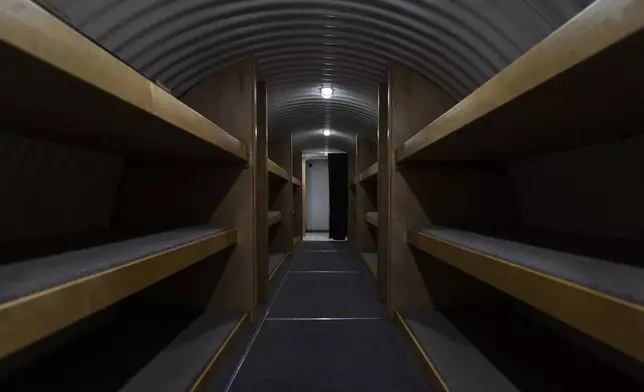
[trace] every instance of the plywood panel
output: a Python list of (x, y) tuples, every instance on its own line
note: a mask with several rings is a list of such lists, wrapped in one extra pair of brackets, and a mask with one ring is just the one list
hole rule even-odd
[(455, 103), (436, 86), (416, 73), (398, 64), (390, 63), (389, 80), (388, 128), (390, 133), (390, 144), (388, 150), (391, 177), (390, 196), (391, 207), (390, 216), (390, 247), (389, 252), (390, 274), (390, 283), (389, 314), (393, 315), (393, 307), (408, 310), (424, 309), (433, 306), (411, 251), (406, 242), (406, 232), (408, 227), (422, 225), (429, 221), (423, 208), (410, 189), (408, 181), (400, 170), (414, 170), (410, 168), (398, 169), (393, 159), (394, 149), (402, 144), (424, 126), (437, 118)]
[[(249, 57), (215, 73), (188, 92), (183, 101), (212, 121), (220, 125), (235, 137), (250, 147), (251, 153), (249, 165), (239, 170), (234, 180), (229, 186), (210, 219), (218, 224), (230, 225), (238, 230), (238, 240), (213, 296), (211, 305), (223, 309), (242, 312), (250, 310), (253, 321), (255, 316), (257, 295), (255, 281), (256, 259), (256, 224), (255, 217), (257, 212), (256, 197), (256, 159), (254, 155), (257, 150), (257, 106), (255, 60)], [(212, 178), (213, 183), (220, 180), (218, 176)], [(224, 172), (235, 169), (223, 169)]]
[(293, 153), (293, 176), (300, 181), (300, 186), (294, 186), (293, 189), (294, 196), (293, 203), (293, 236), (299, 238), (301, 241), (303, 234), (302, 207), (302, 198), (303, 194), (302, 189), (302, 175), (303, 161), (302, 152), (298, 151)]
[(292, 143), (290, 135), (289, 136), (278, 140), (271, 141), (268, 145), (268, 157), (281, 167), (286, 170), (288, 180), (274, 179), (269, 181), (269, 209), (282, 212), (283, 218), (281, 223), (271, 228), (269, 240), (269, 248), (271, 252), (276, 252), (287, 253), (291, 251), (293, 244), (293, 220), (291, 219), (293, 208), (292, 157)]
[(391, 138), (391, 134), (388, 121), (389, 101), (389, 86), (386, 84), (380, 84), (378, 90), (378, 169), (377, 188), (378, 198), (377, 202), (378, 218), (378, 268), (377, 266), (378, 295), (379, 299), (384, 301), (388, 299), (389, 293), (389, 266), (391, 231), (391, 198), (392, 162), (393, 158), (390, 153)]
[[(376, 178), (372, 178), (367, 181), (359, 182), (355, 185), (356, 203), (356, 230), (357, 238), (356, 245), (359, 252), (369, 252), (373, 253), (377, 252), (377, 247), (378, 233), (377, 229), (368, 225), (364, 218), (367, 212), (373, 212), (377, 211), (377, 201), (378, 195)], [(372, 166), (377, 161), (378, 155), (378, 144), (372, 140), (358, 135), (357, 140), (357, 150), (356, 160), (358, 172), (358, 176), (365, 170)]]

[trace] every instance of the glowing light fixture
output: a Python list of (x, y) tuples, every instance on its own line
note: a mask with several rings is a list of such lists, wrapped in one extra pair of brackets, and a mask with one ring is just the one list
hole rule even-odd
[(323, 132), (324, 136), (328, 137), (329, 135), (330, 137), (331, 131), (328, 129), (324, 129)]
[(331, 98), (333, 94), (333, 88), (329, 87), (322, 87), (320, 91), (322, 97), (326, 99)]

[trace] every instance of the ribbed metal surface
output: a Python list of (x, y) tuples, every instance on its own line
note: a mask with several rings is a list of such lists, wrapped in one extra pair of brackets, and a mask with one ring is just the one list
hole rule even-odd
[[(352, 139), (351, 134), (360, 133), (375, 137), (377, 84), (386, 80), (387, 61), (395, 61), (410, 67), (433, 82), (456, 100), (463, 98), (591, 2), (591, 0), (426, 0), (418, 1), (370, 0), (46, 0), (73, 25), (151, 79), (158, 80), (179, 96), (217, 69), (244, 57), (257, 56), (260, 74), (267, 84), (269, 99), (269, 132), (273, 139), (290, 132), (301, 133), (296, 139), (302, 146), (316, 144), (322, 127), (332, 128), (335, 144), (341, 146)], [(322, 84), (330, 84), (336, 89), (333, 98), (326, 100), (319, 95)]]

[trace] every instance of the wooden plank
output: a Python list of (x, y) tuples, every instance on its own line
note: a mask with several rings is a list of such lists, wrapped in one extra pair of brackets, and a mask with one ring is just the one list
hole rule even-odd
[(375, 163), (370, 166), (358, 176), (358, 182), (363, 182), (369, 180), (375, 179), (378, 174), (378, 162), (376, 161)]
[(282, 212), (278, 211), (269, 211), (268, 216), (267, 223), (267, 227), (269, 227), (281, 222), (282, 218)]
[(365, 215), (365, 219), (367, 223), (371, 224), (372, 226), (377, 227), (379, 226), (378, 215), (378, 213), (376, 212), (367, 212)]
[(5, 303), (0, 306), (0, 359), (80, 320), (197, 262), (237, 243), (237, 229), (230, 229), (208, 237), (136, 260), (115, 268), (85, 277)]
[(272, 272), (271, 272), (269, 277), (269, 281), (272, 280), (279, 270), (286, 259), (289, 257), (290, 253), (291, 252), (283, 254), (283, 255)]
[(292, 177), (292, 182), (295, 186), (300, 187), (301, 185), (301, 183), (299, 179), (295, 177)]
[[(184, 156), (217, 157), (235, 161), (248, 161), (249, 153), (247, 145), (160, 88), (111, 54), (66, 25), (31, 1), (25, 0), (7, 0), (0, 3), (0, 60), (3, 64), (1, 102), (12, 110), (5, 110), (7, 122), (31, 135), (43, 136), (47, 138), (118, 149), (130, 152), (179, 153)], [(59, 125), (52, 128), (52, 122)]]
[(274, 178), (280, 179), (283, 180), (288, 181), (292, 178), (290, 177), (288, 172), (273, 161), (269, 159), (268, 158), (268, 163), (267, 165), (269, 173), (270, 174), (274, 176)]
[(355, 188), (356, 202), (355, 207), (357, 219), (356, 222), (356, 247), (358, 252), (377, 252), (378, 247), (377, 242), (377, 230), (370, 226), (365, 219), (365, 214), (377, 210), (377, 199), (378, 195), (376, 182), (372, 181), (365, 182), (361, 181), (364, 170), (378, 168), (374, 164), (377, 160), (378, 149), (377, 143), (368, 138), (358, 135), (356, 139), (356, 166), (358, 182)]
[(389, 254), (391, 235), (390, 229), (391, 225), (391, 192), (393, 157), (391, 153), (391, 136), (388, 119), (389, 109), (389, 86), (385, 83), (381, 83), (378, 88), (378, 169), (377, 185), (378, 237), (378, 261), (377, 270), (378, 298), (382, 301), (388, 301), (390, 284), (389, 283), (390, 269)]
[(266, 300), (267, 293), (269, 262), (268, 256), (269, 242), (269, 232), (270, 223), (268, 219), (269, 197), (268, 146), (267, 92), (265, 83), (259, 82), (257, 85), (257, 95), (256, 99), (257, 105), (256, 115), (257, 119), (257, 147), (255, 155), (255, 179), (256, 183), (255, 204), (255, 222), (256, 226), (254, 250), (257, 261), (256, 269), (254, 275), (257, 288), (257, 301), (262, 302)]
[(302, 201), (304, 188), (301, 185), (301, 181), (297, 178), (302, 178), (303, 166), (303, 159), (302, 152), (298, 151), (293, 153), (293, 175), (297, 181), (297, 187), (294, 187), (293, 202), (293, 236), (299, 240), (301, 240), (303, 235), (303, 221), (302, 217), (303, 205)]
[[(211, 222), (236, 228), (238, 232), (238, 241), (231, 254), (222, 276), (218, 281), (213, 276), (211, 291), (215, 291), (209, 305), (219, 310), (240, 313), (250, 312), (251, 323), (257, 318), (257, 288), (256, 275), (258, 259), (256, 242), (258, 232), (257, 219), (266, 218), (266, 214), (258, 214), (262, 207), (256, 195), (259, 190), (261, 179), (258, 166), (261, 162), (256, 158), (259, 150), (262, 116), (258, 94), (255, 62), (254, 58), (246, 58), (215, 72), (185, 94), (183, 100), (212, 121), (218, 123), (251, 148), (253, 158), (248, 165), (214, 165), (218, 171), (208, 179), (210, 186), (220, 188), (221, 195), (212, 201), (213, 205), (208, 211), (208, 217)], [(187, 281), (185, 285), (196, 291), (204, 292), (203, 286), (191, 285)], [(202, 182), (201, 187), (207, 186)]]
[(627, 0), (601, 0), (596, 2), (541, 42), (442, 116), (425, 127), (396, 150), (396, 161), (415, 160), (503, 160), (596, 142), (618, 137), (621, 133), (641, 130), (644, 120), (639, 103), (644, 82), (644, 17), (644, 2)]
[(268, 152), (270, 161), (275, 163), (276, 165), (284, 170), (286, 181), (273, 181), (269, 185), (269, 208), (272, 210), (281, 211), (284, 218), (279, 226), (273, 228), (269, 234), (269, 253), (289, 253), (293, 246), (293, 221), (292, 217), (294, 196), (292, 181), (292, 161), (293, 157), (292, 148), (292, 140), (290, 134), (286, 137), (271, 141), (268, 145)]
[(644, 330), (644, 307), (587, 287), (495, 257), (481, 253), (415, 230), (410, 229), (406, 235), (409, 244), (526, 303), (633, 357), (644, 363), (644, 340), (641, 335)]
[(244, 313), (240, 318), (235, 326), (229, 335), (220, 347), (199, 377), (195, 382), (190, 391), (191, 392), (199, 392), (208, 390), (209, 385), (209, 380), (213, 379), (217, 373), (218, 368), (222, 365), (226, 358), (227, 353), (232, 349), (232, 340), (248, 320), (248, 313)]
[(407, 324), (403, 316), (394, 308), (394, 321), (398, 323), (402, 327), (406, 337), (410, 343), (415, 349), (416, 354), (421, 358), (423, 362), (427, 365), (425, 369), (429, 379), (432, 390), (442, 392), (450, 392), (450, 390), (440, 373), (434, 364), (429, 358), (427, 354), (418, 340)]
[[(389, 282), (388, 315), (393, 318), (393, 308), (408, 310), (431, 309), (434, 305), (416, 263), (411, 249), (406, 242), (406, 232), (409, 227), (422, 227), (430, 222), (430, 211), (423, 205), (431, 201), (415, 195), (417, 187), (430, 187), (429, 183), (422, 167), (415, 171), (414, 165), (397, 165), (394, 158), (394, 150), (425, 125), (440, 116), (454, 104), (453, 100), (429, 81), (413, 71), (399, 64), (389, 63), (389, 96), (386, 128), (389, 142), (386, 156), (381, 154), (378, 160), (389, 163), (389, 181), (388, 194), (390, 202), (389, 216), (383, 215), (383, 219), (388, 219), (389, 227), (388, 256), (390, 277)], [(432, 208), (431, 213), (435, 213), (437, 208)], [(387, 212), (378, 210), (382, 215)]]

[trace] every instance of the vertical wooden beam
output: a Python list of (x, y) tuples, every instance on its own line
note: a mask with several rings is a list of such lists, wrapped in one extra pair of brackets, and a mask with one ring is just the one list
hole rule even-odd
[(267, 220), (268, 208), (268, 190), (269, 184), (267, 164), (268, 154), (268, 133), (267, 110), (267, 92), (265, 83), (259, 82), (257, 85), (257, 125), (256, 129), (257, 137), (257, 146), (255, 156), (256, 162), (254, 166), (256, 181), (256, 205), (255, 220), (256, 230), (255, 249), (257, 261), (256, 279), (257, 283), (257, 300), (262, 303), (266, 300), (269, 275), (268, 266), (269, 229)]
[(224, 225), (237, 228), (238, 239), (211, 299), (210, 306), (237, 312), (251, 312), (251, 319), (255, 319), (257, 291), (255, 276), (257, 266), (256, 241), (255, 234), (257, 230), (255, 218), (256, 214), (256, 159), (258, 135), (256, 130), (257, 108), (255, 59), (247, 58), (217, 72), (189, 91), (183, 98), (184, 102), (249, 146), (251, 153), (251, 158), (248, 166), (239, 168), (219, 168), (209, 181), (216, 184), (226, 179), (222, 197), (211, 216), (211, 221), (219, 225)]
[(393, 157), (390, 152), (391, 136), (388, 119), (389, 105), (389, 85), (380, 83), (378, 91), (378, 202), (377, 200), (379, 218), (378, 223), (378, 271), (377, 276), (378, 298), (382, 301), (387, 301), (389, 296), (388, 289), (390, 272), (389, 253), (391, 233), (390, 229), (391, 225), (390, 190), (391, 190), (392, 164)]
[(357, 216), (356, 209), (356, 185), (354, 181), (358, 173), (356, 168), (357, 152), (357, 136), (355, 136), (354, 141), (356, 144), (354, 150), (347, 152), (348, 156), (348, 169), (349, 191), (348, 215), (347, 219), (348, 225), (348, 238), (355, 248), (357, 242), (357, 230), (356, 226), (357, 224), (356, 220)]
[[(293, 233), (295, 239), (302, 240), (303, 234), (302, 204), (303, 190), (302, 186), (294, 186), (293, 189), (294, 195), (293, 210), (294, 208), (293, 223)], [(303, 160), (303, 155), (301, 151), (298, 151), (293, 153), (293, 176), (300, 181), (300, 185), (302, 182)]]
[(274, 252), (287, 253), (291, 251), (293, 246), (293, 223), (292, 214), (293, 210), (292, 155), (292, 144), (290, 134), (288, 137), (272, 141), (268, 144), (268, 152), (269, 158), (287, 171), (289, 178), (287, 182), (280, 179), (274, 179), (269, 182), (269, 209), (274, 210), (279, 210), (282, 214), (282, 221), (273, 227), (269, 242), (270, 251)]
[[(377, 184), (372, 178), (370, 181), (356, 184), (356, 216), (357, 248), (358, 252), (368, 252), (375, 253), (377, 250), (377, 233), (373, 227), (366, 223), (365, 216), (366, 212), (373, 212), (377, 211)], [(377, 146), (377, 142), (358, 135), (357, 140), (357, 153), (356, 157), (357, 173), (360, 174), (376, 162), (378, 153)]]
[(433, 304), (411, 250), (406, 241), (406, 234), (408, 227), (421, 227), (429, 223), (429, 219), (421, 204), (411, 189), (409, 181), (414, 181), (418, 185), (423, 183), (422, 170), (411, 167), (398, 167), (395, 162), (394, 149), (401, 145), (410, 137), (453, 106), (455, 102), (435, 85), (415, 72), (395, 63), (390, 63), (389, 73), (388, 134), (389, 145), (387, 149), (382, 149), (380, 159), (388, 161), (389, 180), (390, 184), (388, 194), (390, 200), (388, 253), (390, 281), (388, 306), (389, 316), (393, 318), (393, 307), (403, 310), (417, 310), (431, 308)]

